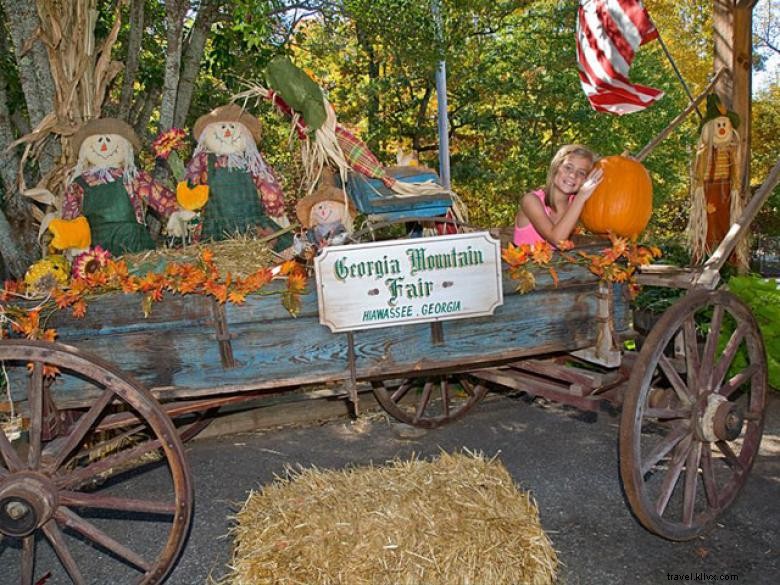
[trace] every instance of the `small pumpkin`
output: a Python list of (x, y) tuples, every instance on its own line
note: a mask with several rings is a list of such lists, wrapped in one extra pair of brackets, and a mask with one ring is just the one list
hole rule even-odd
[(198, 185), (194, 187), (189, 187), (187, 181), (182, 181), (177, 184), (176, 193), (177, 201), (182, 208), (191, 211), (196, 211), (201, 208), (207, 203), (209, 195), (209, 189), (208, 185)]
[(639, 161), (623, 156), (609, 156), (597, 161), (596, 167), (602, 168), (604, 173), (601, 182), (585, 204), (580, 218), (584, 226), (590, 231), (597, 234), (605, 234), (610, 232), (616, 235), (635, 239), (646, 227), (649, 222), (652, 212), (653, 194), (651, 177), (645, 167)]
[(59, 219), (54, 219), (48, 224), (48, 229), (54, 236), (51, 242), (51, 246), (58, 250), (65, 250), (71, 248), (83, 249), (89, 247), (91, 243), (91, 233), (90, 226), (87, 219), (83, 215), (71, 220)]

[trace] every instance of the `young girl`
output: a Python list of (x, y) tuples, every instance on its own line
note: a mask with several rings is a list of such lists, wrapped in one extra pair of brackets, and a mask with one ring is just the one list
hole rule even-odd
[(600, 182), (603, 174), (601, 169), (592, 170), (597, 157), (592, 151), (581, 145), (574, 144), (563, 146), (555, 155), (551, 163), (545, 187), (525, 194), (522, 199), (520, 208), (516, 216), (513, 241), (515, 245), (530, 244), (546, 241), (555, 246), (560, 242), (569, 238), (575, 227), (584, 205)]

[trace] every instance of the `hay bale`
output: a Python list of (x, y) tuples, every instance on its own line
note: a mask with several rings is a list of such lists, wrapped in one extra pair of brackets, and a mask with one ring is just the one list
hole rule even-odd
[(382, 467), (364, 467), (341, 471), (299, 470), (250, 495), (236, 517), (232, 571), (225, 582), (235, 585), (295, 584), (394, 585), (537, 585), (554, 583), (558, 557), (540, 525), (538, 511), (530, 495), (518, 489), (504, 466), (496, 459), (487, 459), (475, 454), (442, 454), (433, 461), (395, 460)]
[(198, 262), (203, 250), (208, 249), (213, 252), (214, 263), (222, 279), (229, 273), (233, 277), (244, 278), (263, 268), (271, 267), (278, 261), (270, 247), (266, 238), (256, 238), (246, 235), (238, 235), (222, 241), (193, 244), (178, 248), (163, 248), (124, 255), (130, 273), (142, 275), (151, 272), (164, 272), (166, 266), (170, 263), (193, 264)]

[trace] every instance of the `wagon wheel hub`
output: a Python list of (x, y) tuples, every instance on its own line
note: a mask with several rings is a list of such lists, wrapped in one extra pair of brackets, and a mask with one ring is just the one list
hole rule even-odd
[(27, 472), (23, 472), (13, 475), (10, 480), (6, 481), (0, 489), (0, 534), (18, 538), (29, 535), (48, 521), (52, 516), (57, 507), (56, 491), (53, 485), (43, 476)]
[(744, 421), (744, 416), (741, 409), (722, 395), (713, 393), (709, 395), (698, 424), (698, 433), (701, 439), (708, 442), (725, 441), (731, 441), (739, 437), (742, 432)]

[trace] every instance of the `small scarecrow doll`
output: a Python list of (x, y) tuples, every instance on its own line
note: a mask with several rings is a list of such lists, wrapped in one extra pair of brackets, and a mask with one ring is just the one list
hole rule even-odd
[[(257, 148), (261, 130), (259, 120), (234, 103), (218, 108), (198, 119), (192, 129), (197, 144), (192, 158), (187, 166), (185, 178), (190, 186), (209, 185), (208, 197), (202, 211), (199, 239), (223, 240), (237, 234), (247, 234), (268, 235), (290, 225), (284, 214), (284, 199), (281, 186), (272, 169), (265, 161)], [(292, 236), (288, 233), (278, 237), (273, 246), (276, 251), (286, 250), (292, 243)]]
[[(716, 248), (726, 235), (731, 225), (742, 214), (743, 202), (741, 197), (742, 167), (739, 154), (739, 136), (737, 132), (740, 123), (739, 116), (725, 107), (715, 93), (707, 96), (707, 110), (700, 128), (700, 136), (691, 175), (691, 211), (688, 228), (689, 245), (693, 261), (700, 262)], [(747, 244), (744, 239), (738, 245), (730, 262), (739, 266), (747, 266)]]
[(134, 149), (140, 148), (140, 141), (131, 127), (119, 119), (104, 118), (90, 121), (74, 134), (73, 145), (79, 157), (68, 181), (62, 211), (62, 219), (52, 221), (48, 228), (55, 235), (51, 246), (64, 250), (80, 249), (90, 246), (100, 246), (115, 256), (152, 249), (156, 246), (144, 222), (147, 205), (165, 221), (180, 212), (174, 193), (142, 170), (135, 168)]
[(306, 229), (306, 240), (317, 250), (329, 245), (343, 244), (352, 232), (355, 210), (351, 201), (346, 199), (343, 189), (330, 185), (325, 185), (320, 187), (313, 193), (301, 199), (296, 206), (296, 214), (300, 222)]

